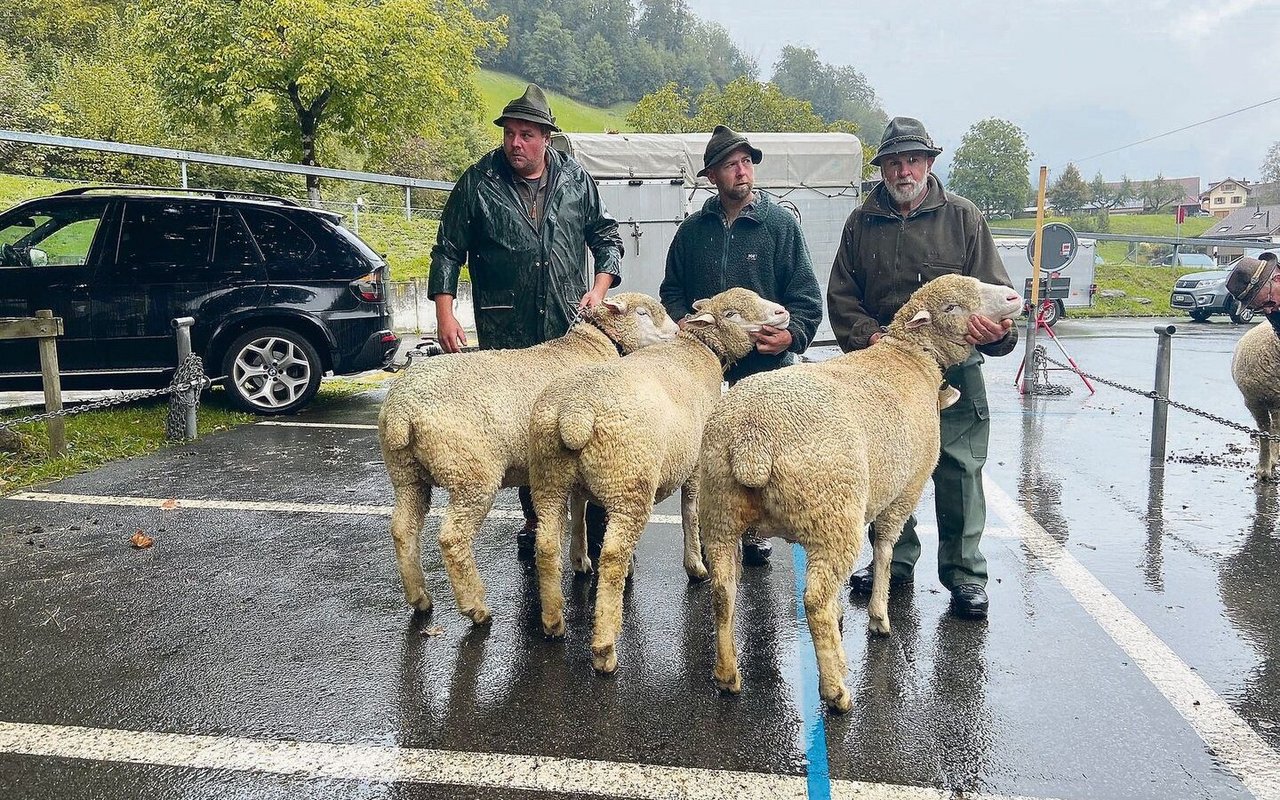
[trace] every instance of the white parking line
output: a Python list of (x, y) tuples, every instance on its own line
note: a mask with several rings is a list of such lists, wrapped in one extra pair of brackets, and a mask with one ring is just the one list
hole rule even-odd
[(1020, 506), (990, 479), (983, 480), (988, 504), (1015, 530), (1031, 553), (1046, 564), (1053, 575), (1142, 671), (1150, 681), (1193, 728), (1215, 757), (1237, 776), (1258, 800), (1280, 800), (1280, 756), (1218, 695), (1132, 612), (1053, 538)]
[[(23, 491), (4, 499), (35, 502), (131, 507), (153, 507), (165, 510), (194, 509), (227, 510), (294, 513), (349, 514), (380, 516), (391, 516), (393, 506), (380, 505), (304, 503), (272, 501), (207, 500), (183, 498), (160, 498), (95, 495)], [(522, 512), (517, 509), (493, 508), (488, 515), (488, 519), (524, 520)], [(655, 514), (650, 516), (650, 524), (680, 525), (680, 515)], [(430, 516), (441, 517), (445, 507), (435, 507), (430, 512)]]
[[(30, 756), (300, 776), (304, 778), (358, 780), (385, 783), (414, 783), (628, 798), (686, 798), (693, 800), (734, 797), (744, 800), (802, 800), (806, 795), (805, 777), (657, 765), (504, 754), (483, 754), (371, 745), (302, 742), (242, 737), (226, 737), (0, 722), (0, 752)], [(848, 781), (832, 781), (832, 797), (844, 800), (945, 800), (956, 795), (948, 790)], [(964, 793), (975, 800), (1016, 800), (1005, 796)]]

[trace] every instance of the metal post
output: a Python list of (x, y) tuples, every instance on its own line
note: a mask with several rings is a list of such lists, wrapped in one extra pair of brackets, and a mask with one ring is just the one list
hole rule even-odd
[(184, 160), (180, 161), (181, 181), (181, 187), (185, 189), (188, 188), (187, 162)]
[[(190, 329), (195, 320), (191, 316), (173, 319), (173, 324), (176, 334), (179, 372), (192, 352), (191, 337)], [(198, 387), (192, 387), (182, 391), (185, 412), (184, 423), (184, 438), (189, 440), (197, 438), (196, 396)]]
[[(37, 339), (40, 358), (46, 414), (60, 412), (63, 408), (56, 343), (56, 336), (42, 336)], [(58, 415), (48, 419), (46, 425), (49, 437), (49, 452), (51, 457), (63, 456), (66, 451), (66, 438), (65, 417)], [(35, 315), (39, 319), (53, 320), (52, 310), (37, 310)], [(60, 332), (62, 321), (58, 320), (57, 327)]]
[(1037, 329), (1039, 298), (1039, 285), (1043, 240), (1043, 233), (1047, 184), (1047, 166), (1040, 166), (1034, 252), (1032, 268), (1030, 304), (1028, 314), (1021, 391), (1024, 395), (1032, 392), (1036, 379), (1034, 368), (1035, 335)]
[(1153, 399), (1153, 408), (1150, 459), (1152, 469), (1163, 469), (1166, 450), (1168, 398), (1170, 381), (1171, 351), (1171, 337), (1176, 331), (1175, 325), (1161, 325), (1153, 329), (1159, 335), (1156, 364), (1155, 383), (1154, 389), (1158, 397)]
[(412, 191), (411, 186), (407, 185), (405, 187), (405, 204), (406, 220), (412, 220), (411, 191)]

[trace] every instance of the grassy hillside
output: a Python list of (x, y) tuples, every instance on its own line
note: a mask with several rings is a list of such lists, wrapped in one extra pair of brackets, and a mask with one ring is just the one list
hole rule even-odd
[[(633, 108), (634, 103), (619, 103), (607, 108), (601, 108), (584, 104), (557, 93), (548, 91), (547, 96), (558, 125), (567, 132), (604, 133), (611, 130), (624, 131), (630, 130), (625, 121), (625, 115)], [(507, 102), (522, 95), (528, 83), (525, 79), (503, 73), (487, 70), (480, 70), (476, 77), (476, 84), (481, 94), (487, 119), (496, 119)], [(500, 129), (494, 126), (494, 140), (500, 139)]]

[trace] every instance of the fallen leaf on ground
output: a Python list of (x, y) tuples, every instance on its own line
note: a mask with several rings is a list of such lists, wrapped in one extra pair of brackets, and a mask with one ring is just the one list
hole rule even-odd
[(443, 625), (434, 625), (422, 631), (422, 635), (429, 637), (436, 637), (442, 635), (444, 631)]
[(130, 538), (130, 543), (134, 548), (143, 549), (151, 547), (154, 543), (154, 539), (146, 534), (139, 528)]
[(167, 499), (162, 503), (160, 508), (163, 510), (173, 510), (178, 508), (179, 504), (177, 500), (173, 499)]

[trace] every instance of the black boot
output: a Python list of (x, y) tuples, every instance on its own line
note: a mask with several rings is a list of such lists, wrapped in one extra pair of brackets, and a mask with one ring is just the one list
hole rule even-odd
[(608, 519), (607, 514), (604, 508), (593, 503), (587, 502), (585, 516), (585, 523), (587, 542), (587, 554), (594, 565), (598, 566), (600, 553), (602, 546)]
[(521, 486), (518, 490), (518, 495), (525, 521), (523, 527), (516, 532), (516, 540), (518, 557), (522, 560), (532, 559), (535, 552), (538, 521), (534, 510), (529, 487)]

